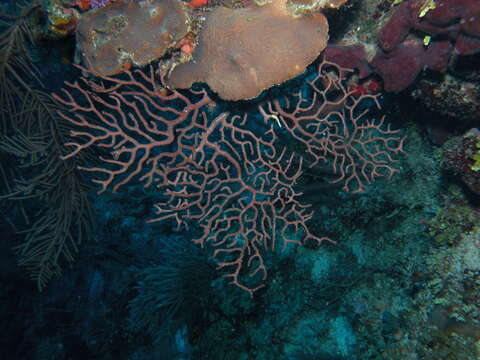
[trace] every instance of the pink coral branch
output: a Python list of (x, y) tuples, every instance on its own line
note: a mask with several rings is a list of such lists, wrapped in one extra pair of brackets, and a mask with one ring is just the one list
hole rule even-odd
[[(82, 168), (90, 173), (102, 192), (108, 189), (115, 191), (127, 183), (140, 182), (147, 186), (155, 186), (164, 193), (166, 199), (155, 205), (156, 216), (148, 222), (172, 220), (180, 230), (194, 223), (203, 231), (194, 242), (211, 250), (218, 267), (231, 282), (251, 295), (264, 286), (267, 271), (264, 259), (265, 253), (310, 241), (321, 243), (332, 239), (313, 235), (306, 224), (314, 215), (309, 206), (298, 201), (300, 194), (294, 188), (301, 175), (306, 160), (311, 168), (319, 163), (329, 163), (337, 177), (332, 182), (343, 182), (345, 190), (360, 191), (376, 177), (391, 176), (398, 170), (390, 165), (401, 150), (404, 143), (397, 130), (383, 129), (383, 120), (368, 119), (362, 103), (369, 99), (379, 106), (377, 97), (366, 95), (357, 99), (346, 88), (344, 82), (348, 70), (325, 61), (320, 64), (318, 74), (308, 85), (311, 97), (300, 91), (290, 97), (265, 103), (258, 109), (266, 124), (266, 130), (259, 134), (249, 129), (247, 115), (239, 116), (225, 112), (212, 114), (212, 101), (205, 90), (181, 92), (164, 88), (162, 78), (156, 79), (155, 69), (128, 71), (117, 77), (104, 76), (87, 69), (82, 69), (88, 78), (67, 85), (60, 94), (52, 96), (71, 111), (60, 115), (75, 126), (65, 159), (94, 146), (104, 149), (101, 166)], [(285, 129), (291, 138), (303, 147), (302, 155), (290, 151), (278, 140), (279, 126)]]
[(300, 92), (294, 94), (294, 100), (282, 101), (276, 99), (260, 106), (259, 110), (266, 122), (273, 117), (282, 125), (297, 142), (303, 144), (305, 153), (310, 155), (310, 167), (314, 167), (319, 163), (331, 163), (333, 172), (337, 176), (331, 183), (344, 183), (343, 189), (354, 193), (364, 191), (366, 185), (371, 183), (375, 178), (382, 177), (390, 178), (398, 170), (390, 164), (395, 161), (393, 156), (403, 151), (404, 137), (398, 136), (400, 130), (393, 130), (383, 127), (384, 117), (378, 120), (368, 119), (369, 108), (362, 109), (366, 101), (371, 100), (379, 110), (378, 95), (370, 95), (354, 96), (344, 85), (345, 75), (348, 71), (331, 62), (325, 61), (319, 65), (318, 74), (314, 79), (308, 82), (313, 92), (311, 99), (307, 98)]

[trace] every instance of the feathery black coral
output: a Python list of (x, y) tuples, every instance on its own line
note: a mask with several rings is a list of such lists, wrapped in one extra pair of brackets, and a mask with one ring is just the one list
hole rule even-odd
[[(41, 75), (33, 61), (30, 50), (36, 46), (36, 35), (32, 29), (39, 28), (32, 25), (41, 6), (30, 2), (16, 5), (8, 4), (3, 10), (10, 14), (0, 14), (0, 160), (0, 190), (0, 214), (22, 237), (22, 241), (13, 247), (19, 256), (19, 264), (26, 268), (39, 290), (43, 289), (52, 276), (60, 273), (61, 265), (63, 261), (73, 261), (79, 243), (88, 238), (90, 233), (90, 208), (85, 189), (76, 170), (82, 159), (61, 160), (64, 140), (70, 129), (67, 123), (58, 116), (59, 107), (46, 92)], [(8, 216), (14, 206), (22, 216)]]

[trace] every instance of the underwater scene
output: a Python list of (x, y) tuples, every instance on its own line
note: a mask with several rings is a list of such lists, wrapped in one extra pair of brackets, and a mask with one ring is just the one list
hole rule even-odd
[(4, 326), (0, 347), (0, 360), (480, 360), (480, 0), (0, 0), (0, 319)]

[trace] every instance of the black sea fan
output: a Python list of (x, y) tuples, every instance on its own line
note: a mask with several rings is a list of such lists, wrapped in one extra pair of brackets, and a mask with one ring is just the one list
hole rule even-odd
[(206, 313), (205, 309), (213, 297), (211, 283), (215, 276), (215, 267), (209, 260), (205, 252), (187, 238), (180, 236), (166, 236), (161, 238), (161, 254), (159, 264), (134, 270), (136, 276), (138, 280), (136, 285), (137, 295), (129, 302), (129, 329), (133, 332), (147, 333), (151, 336), (153, 341), (157, 343), (166, 336), (172, 338), (182, 325), (202, 324), (201, 316)]

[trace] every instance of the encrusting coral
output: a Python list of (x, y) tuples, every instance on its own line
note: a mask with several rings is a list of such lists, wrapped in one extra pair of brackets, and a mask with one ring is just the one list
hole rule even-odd
[[(217, 7), (208, 16), (199, 35), (198, 45), (192, 55), (192, 61), (174, 67), (167, 81), (168, 85), (174, 88), (189, 88), (194, 82), (204, 82), (224, 100), (239, 100), (255, 98), (264, 90), (293, 78), (302, 73), (309, 64), (314, 60), (326, 46), (328, 39), (328, 24), (324, 15), (318, 12), (302, 17), (293, 16), (285, 0), (274, 0), (263, 6), (252, 5), (248, 7), (236, 9)], [(337, 1), (327, 6), (343, 3)]]
[[(100, 2), (102, 6), (95, 7), (88, 2), (79, 9), (68, 7), (59, 7), (61, 13), (76, 14), (66, 33), (76, 32), (77, 50), (76, 61), (92, 68), (102, 75), (115, 75), (133, 66), (140, 67), (158, 60), (168, 60), (163, 68), (169, 74), (167, 85), (173, 88), (189, 88), (194, 82), (205, 82), (224, 100), (242, 100), (255, 98), (264, 90), (293, 78), (303, 72), (308, 65), (314, 61), (327, 45), (329, 29), (327, 19), (320, 11), (325, 8), (338, 8), (349, 0), (260, 0), (242, 3), (241, 7), (214, 6), (207, 10), (196, 11), (195, 7), (205, 7), (208, 3), (203, 0), (187, 3), (180, 0), (117, 0), (110, 2)], [(184, 55), (177, 58), (178, 50)], [(58, 24), (63, 29), (63, 22)]]
[(85, 13), (79, 21), (77, 31), (77, 44), (79, 55), (97, 71), (105, 75), (111, 75), (119, 73), (132, 65), (143, 66), (161, 57), (189, 32), (189, 21), (186, 10), (182, 2), (178, 0), (158, 0), (133, 2), (126, 0), (117, 0), (104, 7)]

